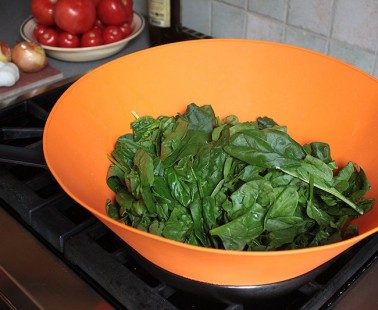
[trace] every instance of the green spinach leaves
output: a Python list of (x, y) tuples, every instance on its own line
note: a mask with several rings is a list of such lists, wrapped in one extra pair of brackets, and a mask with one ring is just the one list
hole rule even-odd
[(171, 117), (161, 116), (155, 119), (150, 116), (138, 117), (131, 125), (132, 133), (119, 137), (109, 158), (112, 163), (108, 170), (107, 184), (115, 193), (115, 200), (107, 200), (106, 207), (108, 216), (133, 227), (174, 240), (200, 246), (234, 250), (276, 250), (301, 248), (321, 245), (339, 241), (357, 234), (357, 227), (350, 224), (350, 220), (368, 212), (375, 201), (364, 197), (370, 186), (363, 170), (352, 162), (339, 169), (331, 157), (329, 144), (319, 142), (301, 145), (288, 135), (286, 127), (280, 126), (267, 116), (250, 122), (239, 122), (237, 117), (232, 115), (220, 120), (209, 105), (199, 107), (195, 104), (189, 104), (185, 113)]

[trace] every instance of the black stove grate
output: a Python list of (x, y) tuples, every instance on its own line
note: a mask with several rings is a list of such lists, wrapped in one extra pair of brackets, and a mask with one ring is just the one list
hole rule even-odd
[(366, 269), (377, 260), (378, 242), (377, 235), (364, 240), (337, 258), (327, 270), (297, 290), (282, 297), (261, 301), (253, 301), (247, 304), (226, 304), (211, 300), (205, 300), (169, 286), (160, 281), (149, 273), (136, 261), (127, 245), (85, 209), (80, 206), (65, 194), (46, 167), (43, 156), (42, 147), (43, 126), (53, 105), (69, 84), (65, 84), (43, 94), (7, 107), (0, 110), (0, 203), (75, 271), (117, 308), (138, 309), (222, 309), (232, 310), (253, 309), (318, 309), (331, 307), (353, 282)]

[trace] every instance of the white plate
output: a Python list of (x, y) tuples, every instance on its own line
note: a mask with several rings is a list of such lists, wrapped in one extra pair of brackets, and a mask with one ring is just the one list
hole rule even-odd
[[(129, 42), (131, 40), (138, 36), (142, 31), (145, 25), (144, 19), (140, 14), (133, 12), (133, 21), (131, 27), (133, 32), (126, 38), (117, 42), (94, 47), (72, 48), (50, 47), (51, 46), (41, 45), (49, 56), (61, 60), (73, 62), (80, 62), (97, 60), (111, 56), (122, 50)], [(22, 24), (20, 28), (20, 33), (23, 39), (27, 41), (32, 41), (36, 42), (33, 31), (37, 23), (33, 17), (28, 17)]]

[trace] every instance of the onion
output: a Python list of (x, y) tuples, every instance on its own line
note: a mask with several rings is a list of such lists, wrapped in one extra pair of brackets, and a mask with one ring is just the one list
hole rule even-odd
[(23, 41), (18, 43), (13, 47), (12, 52), (12, 60), (18, 67), (18, 68), (24, 72), (30, 73), (37, 72), (41, 70), (47, 66), (48, 61), (44, 50), (38, 43), (32, 42)]
[(10, 62), (11, 60), (11, 50), (8, 44), (3, 41), (0, 41), (0, 61), (3, 62)]

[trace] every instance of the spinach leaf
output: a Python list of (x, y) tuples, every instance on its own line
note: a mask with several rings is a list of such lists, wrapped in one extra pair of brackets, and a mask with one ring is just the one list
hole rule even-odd
[(270, 118), (265, 116), (266, 117), (258, 117), (257, 120), (258, 127), (261, 129), (267, 128), (271, 128), (279, 125), (274, 121), (274, 120)]
[(312, 156), (317, 158), (321, 160), (326, 163), (328, 163), (332, 162), (332, 161), (329, 144), (321, 142), (310, 142), (312, 143), (308, 144), (308, 154), (312, 155)]
[(184, 207), (189, 207), (189, 205), (192, 201), (192, 194), (191, 187), (184, 179), (180, 178), (174, 168), (171, 167), (166, 170), (167, 180), (168, 185), (170, 189), (171, 195), (172, 197)]
[(106, 181), (108, 186), (113, 192), (117, 193), (123, 186), (125, 184), (124, 179), (124, 171), (118, 166), (114, 164), (113, 164), (109, 167), (107, 175), (107, 179)]
[(334, 196), (344, 202), (360, 214), (364, 213), (362, 209), (351, 200), (346, 197), (336, 189), (332, 185), (333, 175), (332, 171), (325, 163), (318, 159), (311, 156), (312, 155), (307, 155), (304, 160), (302, 164), (298, 167), (294, 167), (280, 168), (279, 169), (288, 174), (298, 178), (307, 183), (309, 183), (310, 177), (313, 176), (314, 178), (314, 186)]
[(265, 211), (262, 207), (257, 204), (252, 207), (250, 211), (242, 215), (223, 225), (210, 230), (210, 234), (214, 236), (218, 236), (222, 241), (225, 249), (234, 250), (243, 250), (249, 242), (256, 238), (264, 231), (263, 224), (263, 218)]
[(176, 150), (181, 146), (182, 141), (186, 135), (188, 131), (188, 127), (189, 125), (187, 121), (182, 118), (178, 118), (178, 119), (175, 124), (175, 128), (168, 134), (164, 137), (161, 143), (161, 147), (160, 156), (161, 160), (163, 161), (167, 158)]
[(193, 229), (193, 222), (190, 215), (187, 210), (183, 207), (177, 206), (172, 212), (169, 218), (165, 223), (164, 227), (162, 231), (162, 236), (174, 240), (178, 241), (183, 242), (189, 237)]
[(232, 135), (229, 145), (225, 146), (224, 149), (230, 155), (248, 163), (261, 167), (266, 168), (276, 169), (288, 167), (296, 167), (301, 165), (301, 161), (306, 155), (303, 148), (286, 133), (280, 130), (273, 128), (269, 128), (260, 130), (257, 129), (245, 130)]
[(370, 185), (363, 169), (356, 164), (351, 162), (339, 168), (331, 156), (330, 145), (322, 142), (312, 142), (302, 146), (289, 135), (285, 126), (280, 126), (270, 117), (259, 117), (256, 121), (240, 122), (234, 114), (220, 120), (209, 105), (199, 106), (193, 103), (188, 105), (185, 113), (174, 116), (160, 116), (156, 118), (149, 116), (138, 117), (131, 125), (132, 132), (119, 137), (112, 152), (108, 157), (111, 162), (106, 179), (107, 185), (115, 194), (114, 201), (106, 200), (106, 211), (108, 216), (127, 225), (170, 239), (199, 246), (233, 250), (245, 250), (249, 251), (294, 249), (333, 243), (358, 234), (358, 227), (350, 224), (350, 220), (368, 212), (374, 204), (374, 199), (365, 198)]
[(131, 124), (131, 127), (133, 131), (133, 135), (134, 141), (138, 142), (139, 141), (143, 139), (144, 140), (153, 134), (153, 133), (159, 126), (159, 122), (152, 117), (150, 116), (144, 116), (139, 118)]
[(312, 175), (310, 178), (309, 187), (310, 185), (309, 192), (309, 199), (308, 199), (306, 211), (309, 218), (313, 219), (317, 222), (319, 226), (324, 227), (329, 225), (330, 223), (330, 219), (329, 215), (318, 206), (317, 206), (315, 201), (314, 200), (314, 178)]
[(193, 103), (187, 106), (186, 112), (183, 116), (188, 120), (189, 124), (189, 130), (197, 130), (201, 131), (210, 136), (216, 124), (216, 118), (213, 110), (211, 106), (207, 105), (200, 107)]

